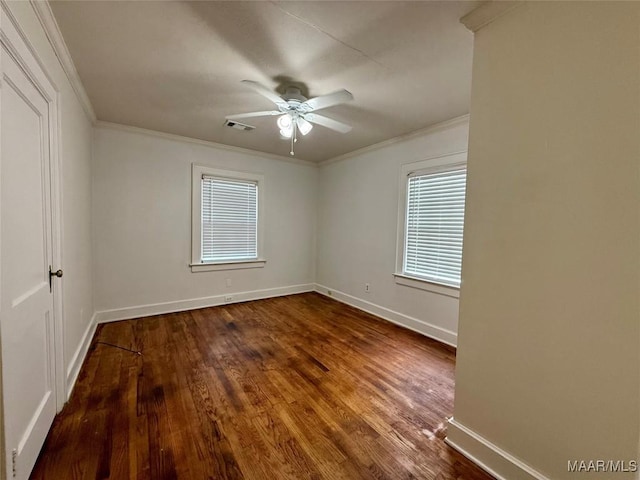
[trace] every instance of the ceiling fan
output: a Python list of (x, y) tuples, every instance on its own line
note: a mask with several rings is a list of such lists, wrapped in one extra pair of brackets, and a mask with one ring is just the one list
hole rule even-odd
[(241, 82), (273, 102), (278, 110), (253, 112), (226, 116), (226, 120), (237, 120), (255, 117), (270, 116), (278, 116), (277, 125), (283, 138), (291, 139), (291, 147), (290, 154), (294, 156), (294, 144), (297, 140), (297, 131), (304, 136), (310, 132), (314, 123), (341, 133), (347, 133), (353, 128), (346, 124), (316, 113), (316, 111), (351, 101), (354, 97), (351, 93), (344, 89), (325, 95), (308, 99), (302, 95), (300, 88), (293, 86), (286, 87), (285, 93), (281, 96), (265, 86), (255, 81), (245, 80)]

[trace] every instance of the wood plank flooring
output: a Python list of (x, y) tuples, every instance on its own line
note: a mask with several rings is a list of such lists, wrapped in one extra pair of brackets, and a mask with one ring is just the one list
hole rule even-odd
[[(492, 478), (444, 443), (446, 418), (452, 414), (455, 354), (453, 349), (315, 293), (310, 293), (100, 325), (69, 403), (56, 419), (31, 478), (52, 480), (99, 479), (269, 479), (439, 479), (488, 480)], [(98, 342), (106, 342), (142, 351), (142, 356)]]

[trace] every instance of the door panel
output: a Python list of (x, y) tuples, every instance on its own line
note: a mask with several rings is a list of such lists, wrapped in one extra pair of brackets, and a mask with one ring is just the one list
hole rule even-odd
[[(20, 276), (12, 281), (5, 292), (15, 298), (27, 293), (39, 282), (43, 282), (42, 263), (47, 257), (47, 242), (43, 234), (32, 234), (43, 230), (44, 222), (44, 191), (45, 173), (40, 161), (25, 162), (21, 159), (40, 159), (42, 147), (42, 118), (38, 112), (46, 110), (47, 106), (43, 99), (36, 96), (37, 92), (31, 84), (16, 76), (21, 72), (12, 64), (3, 73), (5, 77), (2, 94), (2, 107), (4, 114), (3, 119), (10, 115), (10, 119), (2, 122), (2, 152), (7, 161), (2, 162), (3, 176), (7, 176), (9, 180), (2, 184), (3, 203), (9, 207), (3, 211), (2, 226), (13, 233), (6, 238), (8, 251), (16, 253), (7, 258), (2, 267), (20, 272)], [(14, 139), (19, 141), (3, 142), (6, 139)], [(21, 94), (28, 93), (30, 98), (25, 98)], [(31, 97), (36, 105), (29, 102)], [(14, 84), (14, 80), (20, 84)]]
[(0, 320), (5, 434), (8, 474), (12, 477), (13, 454), (15, 456), (16, 474), (14, 478), (27, 480), (56, 412), (53, 296), (49, 287), (48, 271), (52, 256), (50, 172), (49, 104), (11, 54), (3, 47), (1, 55), (2, 77), (0, 104), (1, 146), (0, 179), (0, 262), (2, 266), (0, 276)]

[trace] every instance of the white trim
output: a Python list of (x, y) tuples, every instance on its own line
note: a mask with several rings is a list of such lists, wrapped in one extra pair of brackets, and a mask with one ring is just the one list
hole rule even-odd
[(66, 388), (67, 396), (66, 400), (68, 401), (70, 397), (85, 359), (95, 333), (97, 325), (96, 318), (96, 314), (94, 313), (74, 354), (69, 363), (66, 374)]
[(456, 347), (457, 343), (457, 334), (454, 332), (418, 319), (372, 303), (320, 284), (315, 284), (315, 291), (319, 293), (351, 306), (359, 309), (388, 321), (436, 340), (451, 346)]
[[(227, 293), (221, 295), (159, 303), (128, 307), (124, 308), (100, 311), (95, 312), (96, 323), (103, 323), (184, 311), (221, 305), (302, 293), (314, 291), (316, 285), (312, 284), (302, 284), (296, 285), (251, 291)], [(229, 297), (233, 298), (230, 300), (225, 300)]]
[(10, 20), (25, 45), (37, 63), (42, 72), (57, 93), (58, 92), (58, 88), (52, 77), (49, 74), (45, 67), (45, 66), (38, 53), (20, 26), (15, 16), (11, 10), (11, 2), (7, 0), (0, 0), (0, 4), (3, 12)]
[(451, 418), (449, 423), (445, 442), (499, 480), (550, 480), (550, 479), (472, 430)]
[[(5, 436), (6, 432), (4, 424), (5, 414), (4, 403), (4, 392), (0, 392), (0, 479), (6, 478), (8, 473), (7, 464), (7, 459), (8, 459)], [(4, 0), (1, 1), (0, 8), (0, 34), (2, 27), (5, 8), (8, 12), (8, 8)], [(1, 114), (0, 117), (0, 173), (2, 170), (2, 144), (1, 137), (2, 129)], [(0, 359), (2, 356), (2, 342), (1, 321), (0, 324)], [(2, 372), (2, 367), (0, 364), (0, 385), (3, 385)], [(2, 295), (1, 280), (0, 283), (0, 302), (2, 302)], [(0, 271), (2, 271), (2, 255), (0, 255)], [(2, 218), (0, 215), (0, 232), (2, 225)], [(1, 94), (0, 96), (0, 110), (2, 107)], [(0, 184), (0, 199), (2, 194), (1, 187), (1, 181)], [(0, 248), (1, 246), (1, 241), (2, 235), (0, 235)]]
[(442, 295), (454, 298), (459, 298), (460, 294), (460, 289), (452, 286), (441, 284), (424, 279), (414, 277), (400, 273), (394, 273), (395, 282), (397, 284), (423, 290)]
[[(63, 164), (61, 160), (62, 132), (62, 101), (60, 92), (56, 92), (54, 105), (51, 109), (52, 115), (55, 115), (54, 125), (50, 134), (53, 135), (53, 145), (50, 168), (51, 172), (51, 192), (53, 260), (55, 268), (64, 268), (65, 262), (63, 247), (64, 224), (64, 198), (62, 190), (63, 180)], [(56, 333), (56, 375), (59, 389), (56, 393), (57, 407), (57, 413), (61, 411), (68, 398), (64, 378), (64, 321), (65, 317), (64, 306), (64, 293), (65, 284), (64, 280), (59, 282), (55, 285), (54, 296), (54, 304), (56, 319), (55, 323)]]
[(475, 33), (482, 28), (508, 13), (514, 9), (522, 5), (525, 2), (519, 1), (488, 1), (478, 7), (460, 19), (460, 21), (466, 28)]
[(200, 145), (241, 154), (246, 154), (262, 158), (266, 158), (295, 164), (317, 168), (318, 163), (298, 158), (292, 158), (245, 148), (228, 145), (205, 140), (188, 137), (162, 132), (131, 126), (98, 120), (94, 124), (94, 128), (100, 128), (139, 134), (183, 143)]
[(212, 263), (194, 263), (190, 264), (191, 270), (193, 272), (220, 271), (233, 270), (257, 268), (262, 268), (265, 266), (266, 260), (262, 259), (258, 259), (254, 260), (249, 260)]
[(67, 77), (71, 86), (90, 121), (95, 123), (96, 117), (94, 110), (84, 87), (80, 79), (79, 75), (52, 11), (49, 2), (45, 0), (44, 1), (30, 0), (31, 5), (61, 66)]
[(434, 133), (468, 123), (469, 121), (469, 113), (458, 117), (431, 125), (425, 128), (402, 135), (371, 145), (319, 162), (317, 165), (321, 167), (341, 161), (388, 147), (397, 143), (406, 141), (426, 135)]

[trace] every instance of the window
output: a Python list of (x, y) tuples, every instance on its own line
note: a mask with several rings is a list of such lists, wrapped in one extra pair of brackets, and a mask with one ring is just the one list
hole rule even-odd
[(459, 154), (409, 165), (403, 168), (402, 183), (402, 231), (400, 235), (401, 255), (396, 276), (401, 278), (398, 283), (425, 289), (414, 281), (428, 282), (458, 289), (460, 285), (466, 178), (466, 164), (461, 162), (465, 154)]
[(262, 267), (265, 262), (260, 256), (261, 197), (264, 183), (261, 175), (215, 169), (193, 165), (192, 258), (192, 271)]

